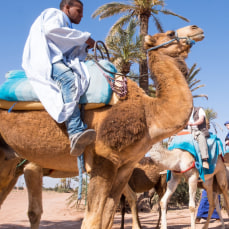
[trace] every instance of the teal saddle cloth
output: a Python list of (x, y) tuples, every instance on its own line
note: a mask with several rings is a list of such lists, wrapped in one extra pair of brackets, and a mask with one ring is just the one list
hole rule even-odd
[[(194, 156), (196, 163), (196, 168), (197, 168), (199, 172), (200, 177), (204, 182), (204, 174), (212, 174), (214, 171), (217, 161), (219, 155), (220, 155), (224, 156), (224, 152), (223, 145), (220, 139), (215, 135), (211, 133), (210, 132), (210, 136), (207, 140), (208, 148), (208, 152), (209, 156), (208, 161), (209, 165), (209, 169), (206, 169), (202, 167), (202, 161), (200, 152), (198, 144), (196, 140), (195, 141), (192, 134), (180, 135), (175, 136), (171, 142), (171, 143), (168, 148), (170, 150), (177, 148), (185, 150), (189, 152)], [(167, 180), (169, 180), (171, 176), (171, 171), (167, 171)]]
[[(114, 78), (114, 74), (110, 74), (118, 72), (117, 71), (114, 65), (110, 62), (106, 60), (100, 60), (99, 63), (101, 65), (110, 72), (112, 73), (106, 72), (99, 67), (94, 61), (90, 60), (85, 62), (90, 76), (90, 80), (89, 85), (85, 93), (81, 96), (79, 104), (96, 103), (101, 103), (108, 104), (112, 96), (112, 89), (105, 76), (103, 75), (105, 74), (110, 77)], [(6, 81), (0, 85), (0, 99), (10, 101), (39, 101), (39, 100), (33, 89), (31, 84), (24, 71), (22, 70), (11, 70), (6, 75)]]

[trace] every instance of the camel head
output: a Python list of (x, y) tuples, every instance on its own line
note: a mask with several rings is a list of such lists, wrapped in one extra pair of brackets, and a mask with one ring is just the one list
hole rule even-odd
[(14, 152), (3, 147), (0, 147), (0, 207), (7, 195), (11, 190), (11, 184), (14, 186), (18, 178), (18, 176), (15, 176), (16, 172), (16, 167), (17, 165), (20, 161), (21, 160)]
[(145, 36), (145, 40), (144, 47), (149, 51), (157, 51), (163, 54), (173, 57), (181, 57), (185, 58), (187, 57), (190, 50), (190, 49), (195, 42), (198, 42), (204, 39), (204, 33), (202, 29), (195, 25), (191, 25), (179, 29), (175, 31), (168, 31), (164, 33), (159, 33), (152, 36), (149, 35)]

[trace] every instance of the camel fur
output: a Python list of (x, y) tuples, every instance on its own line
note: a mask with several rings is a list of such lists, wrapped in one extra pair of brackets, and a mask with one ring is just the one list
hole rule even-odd
[(192, 154), (187, 151), (180, 149), (167, 150), (159, 142), (153, 146), (149, 152), (151, 157), (153, 161), (163, 167), (167, 170), (171, 170), (171, 178), (168, 182), (166, 192), (162, 198), (160, 203), (162, 214), (161, 229), (166, 229), (167, 227), (166, 217), (167, 209), (167, 205), (172, 195), (175, 191), (182, 177), (185, 178), (189, 186), (189, 205), (191, 220), (191, 229), (195, 229), (195, 200), (197, 185), (201, 183), (201, 187), (207, 191), (207, 195), (209, 203), (209, 208), (208, 217), (203, 228), (207, 229), (213, 212), (215, 208), (215, 206), (220, 218), (222, 224), (222, 228), (225, 228), (219, 205), (218, 197), (218, 193), (223, 193), (224, 198), (225, 202), (225, 206), (229, 216), (229, 200), (227, 192), (228, 188), (227, 174), (226, 167), (220, 155), (218, 158), (217, 163), (214, 172), (211, 174), (204, 175), (205, 182), (198, 181), (199, 176), (199, 172), (195, 167), (183, 173), (177, 173), (177, 171), (184, 171), (191, 167), (191, 166), (195, 160)]
[[(128, 181), (136, 164), (148, 151), (153, 144), (176, 133), (184, 128), (189, 118), (192, 108), (192, 95), (187, 83), (178, 65), (177, 59), (185, 65), (185, 59), (190, 51), (191, 45), (187, 43), (185, 39), (175, 40), (168, 45), (162, 47), (148, 52), (148, 63), (153, 79), (157, 85), (157, 98), (148, 97), (144, 92), (135, 82), (128, 80), (128, 93), (125, 99), (119, 101), (116, 105), (88, 111), (85, 111), (85, 115), (84, 120), (88, 127), (95, 129), (97, 134), (95, 143), (86, 148), (84, 153), (86, 170), (91, 176), (88, 192), (88, 200), (84, 219), (82, 225), (81, 229), (111, 229), (116, 208), (124, 188)], [(0, 109), (0, 134), (8, 145), (23, 158), (28, 160), (43, 168), (48, 168), (61, 171), (78, 173), (77, 162), (77, 158), (70, 156), (70, 144), (64, 124), (59, 124), (54, 121), (46, 111), (13, 111), (9, 113), (6, 110)], [(176, 37), (175, 31), (168, 31), (168, 32), (157, 34), (153, 36), (146, 36), (145, 43), (145, 47), (148, 48), (161, 44)], [(196, 41), (200, 41), (204, 38), (203, 30), (195, 26), (187, 26), (177, 30), (178, 36), (185, 37), (190, 37)], [(38, 229), (39, 222), (33, 222), (36, 226), (31, 228)]]

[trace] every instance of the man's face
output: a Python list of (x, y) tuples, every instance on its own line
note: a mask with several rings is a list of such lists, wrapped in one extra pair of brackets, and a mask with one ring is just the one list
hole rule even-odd
[(75, 2), (74, 5), (70, 6), (67, 6), (67, 15), (72, 23), (77, 24), (79, 24), (81, 20), (81, 19), (83, 16), (83, 7), (79, 2)]
[(227, 129), (229, 129), (229, 124), (226, 124)]

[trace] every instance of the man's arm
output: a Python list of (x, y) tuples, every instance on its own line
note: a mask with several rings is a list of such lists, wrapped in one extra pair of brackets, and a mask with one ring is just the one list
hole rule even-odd
[(194, 123), (190, 123), (189, 121), (188, 125), (191, 126), (197, 126), (203, 123), (205, 118), (205, 116), (203, 115), (201, 115), (198, 120), (197, 119)]

